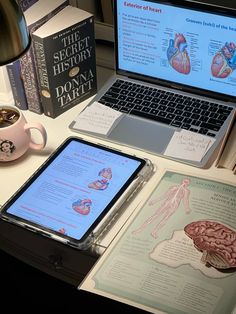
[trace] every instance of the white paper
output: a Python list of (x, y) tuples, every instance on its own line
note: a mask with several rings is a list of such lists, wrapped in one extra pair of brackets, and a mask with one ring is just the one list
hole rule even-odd
[(103, 105), (97, 102), (94, 102), (78, 115), (74, 128), (84, 131), (102, 134), (104, 135), (108, 135), (109, 133), (116, 124), (120, 119), (122, 116), (124, 114), (113, 109)]
[(177, 158), (190, 160), (195, 161), (201, 161), (204, 156), (212, 145), (214, 143), (215, 139), (209, 137), (198, 133), (194, 133), (187, 130), (182, 130), (179, 132), (175, 132), (172, 137), (165, 151), (164, 155)]

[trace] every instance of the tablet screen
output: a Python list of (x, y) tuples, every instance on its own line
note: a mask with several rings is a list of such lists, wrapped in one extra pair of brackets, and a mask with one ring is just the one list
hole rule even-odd
[(69, 138), (48, 160), (32, 177), (4, 208), (3, 212), (9, 216), (24, 222), (29, 222), (36, 226), (41, 226), (56, 233), (78, 241), (82, 241), (100, 221), (126, 189), (146, 162), (142, 159), (129, 155), (96, 144), (92, 144), (76, 138)]

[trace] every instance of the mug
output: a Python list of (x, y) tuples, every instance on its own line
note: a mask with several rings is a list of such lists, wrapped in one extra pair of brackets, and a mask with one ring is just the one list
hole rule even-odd
[[(47, 134), (45, 129), (42, 124), (38, 123), (27, 123), (25, 118), (21, 111), (14, 107), (10, 106), (0, 106), (0, 162), (5, 162), (14, 160), (20, 157), (30, 148), (36, 150), (41, 150), (45, 147), (47, 140)], [(32, 140), (30, 129), (35, 129), (39, 131), (41, 135), (42, 141), (39, 145)]]

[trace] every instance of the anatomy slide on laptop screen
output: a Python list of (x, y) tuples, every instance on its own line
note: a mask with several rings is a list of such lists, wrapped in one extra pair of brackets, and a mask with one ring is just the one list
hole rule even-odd
[[(158, 1), (117, 1), (118, 11), (117, 21), (119, 29), (118, 47), (119, 53), (118, 68), (133, 72), (137, 72), (146, 76), (155, 77), (162, 79), (234, 96), (236, 96), (236, 73), (232, 72), (236, 69), (236, 42), (233, 41), (236, 33), (235, 19), (231, 17), (198, 10), (191, 10), (188, 8), (180, 7), (163, 4)], [(222, 68), (224, 55), (227, 62), (227, 57), (231, 60)]]

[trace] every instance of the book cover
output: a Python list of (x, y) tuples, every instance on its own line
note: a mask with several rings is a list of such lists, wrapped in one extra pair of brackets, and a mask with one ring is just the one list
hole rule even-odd
[(96, 66), (94, 29), (94, 18), (92, 14), (75, 7), (67, 6), (41, 27), (32, 33), (33, 44), (36, 61), (43, 107), (45, 115), (54, 118), (96, 93), (97, 89)]
[[(39, 114), (43, 113), (43, 110), (40, 96), (38, 88), (38, 81), (36, 72), (32, 44), (30, 48), (20, 59), (21, 73), (23, 82), (29, 110)], [(68, 0), (53, 0), (49, 1), (45, 0), (38, 0), (37, 2), (24, 12), (25, 17), (30, 34), (42, 25), (54, 15), (67, 5), (68, 5)]]

